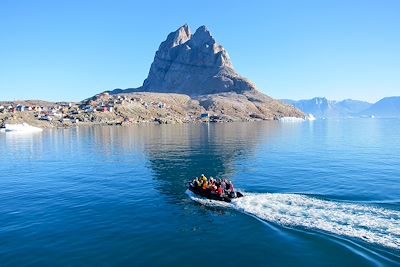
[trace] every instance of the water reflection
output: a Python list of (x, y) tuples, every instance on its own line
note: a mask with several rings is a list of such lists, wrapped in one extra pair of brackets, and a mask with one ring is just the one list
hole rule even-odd
[(230, 178), (234, 176), (235, 172), (236, 159), (244, 159), (254, 154), (257, 146), (260, 142), (264, 142), (268, 140), (270, 135), (274, 133), (279, 125), (275, 123), (249, 123), (245, 125), (232, 123), (233, 124), (210, 124), (174, 126), (164, 126), (151, 133), (145, 143), (145, 152), (148, 158), (149, 166), (153, 172), (154, 179), (158, 180), (157, 188), (161, 193), (165, 194), (174, 200), (182, 199), (187, 186), (186, 182), (196, 176), (200, 176), (203, 172), (206, 176), (212, 176), (220, 178)]
[(222, 178), (232, 178), (235, 173), (235, 165), (238, 159), (246, 159), (255, 153), (257, 145), (269, 141), (269, 139), (280, 127), (279, 123), (272, 122), (254, 123), (204, 124), (169, 125), (143, 125), (132, 127), (82, 127), (76, 129), (76, 146), (80, 148), (80, 142), (90, 146), (92, 150), (97, 154), (107, 158), (115, 157), (114, 160), (128, 160), (132, 157), (142, 154), (153, 178), (156, 182), (154, 186), (162, 193), (174, 200), (185, 198), (186, 182), (191, 179), (202, 174)]
[[(32, 158), (36, 154), (38, 150), (40, 151), (42, 147), (42, 140), (43, 132), (2, 132), (0, 135), (0, 144), (1, 150), (0, 157), (8, 158), (13, 157), (17, 159), (24, 159)], [(5, 155), (2, 154), (5, 153)]]
[[(23, 154), (27, 157), (42, 158), (48, 162), (52, 161), (63, 162), (67, 160), (94, 158), (97, 165), (100, 160), (104, 164), (122, 162), (133, 165), (139, 161), (132, 160), (136, 157), (142, 158), (149, 170), (146, 177), (141, 178), (154, 181), (154, 187), (160, 192), (173, 200), (180, 200), (187, 197), (183, 194), (186, 190), (187, 181), (203, 173), (208, 176), (230, 179), (235, 176), (235, 167), (238, 161), (243, 161), (256, 153), (256, 147), (270, 141), (271, 136), (281, 129), (281, 124), (274, 122), (262, 122), (258, 123), (200, 124), (174, 125), (143, 125), (132, 127), (80, 127), (68, 129), (57, 129), (47, 130), (42, 133), (28, 136), (17, 136), (7, 135), (3, 140), (7, 152)], [(44, 156), (49, 154), (53, 155), (52, 159)], [(139, 166), (131, 166), (132, 169)]]

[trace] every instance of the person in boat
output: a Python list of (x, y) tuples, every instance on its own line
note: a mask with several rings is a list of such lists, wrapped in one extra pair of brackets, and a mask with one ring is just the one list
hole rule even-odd
[(210, 192), (215, 194), (217, 189), (216, 184), (215, 186), (215, 181), (214, 177), (210, 176), (209, 183), (209, 188)]
[(217, 189), (217, 193), (221, 198), (224, 194), (224, 190), (223, 190), (221, 185), (219, 185)]
[(199, 179), (199, 183), (200, 187), (203, 187), (204, 182), (208, 180), (207, 179), (204, 175), (205, 174), (202, 174)]
[(211, 175), (210, 178), (210, 183), (211, 185), (215, 185), (215, 181), (213, 177)]
[(209, 186), (210, 192), (212, 193), (216, 193), (217, 187), (216, 188), (215, 184), (211, 183)]
[(200, 187), (200, 182), (197, 176), (193, 181), (192, 183), (195, 188), (196, 188)]
[(234, 186), (232, 182), (233, 181), (229, 181), (229, 190), (232, 192), (234, 192)]
[(225, 190), (229, 192), (231, 191), (231, 181), (225, 180)]
[(229, 193), (229, 196), (233, 198), (237, 197), (236, 196), (236, 193), (234, 189), (234, 186), (232, 182), (233, 181), (229, 181), (228, 185), (230, 186), (227, 188)]
[(208, 185), (207, 178), (203, 180), (202, 187), (203, 190), (207, 190), (208, 189)]
[(227, 190), (226, 189), (226, 179), (223, 179), (221, 182), (221, 186), (223, 191)]

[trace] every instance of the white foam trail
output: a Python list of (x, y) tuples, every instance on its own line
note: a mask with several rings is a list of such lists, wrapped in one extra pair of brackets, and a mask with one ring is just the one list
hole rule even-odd
[(366, 205), (324, 200), (299, 194), (283, 194), (265, 193), (261, 194), (253, 193), (246, 193), (245, 197), (233, 200), (231, 204), (218, 201), (205, 200), (202, 198), (193, 199), (205, 205), (230, 207), (255, 216), (266, 221), (290, 227), (298, 227), (324, 231), (338, 235), (362, 239), (367, 242), (378, 244), (396, 249), (400, 249), (400, 211), (392, 210)]

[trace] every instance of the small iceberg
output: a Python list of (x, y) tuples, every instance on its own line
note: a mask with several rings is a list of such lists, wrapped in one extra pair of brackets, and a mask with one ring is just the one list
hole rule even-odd
[(304, 122), (305, 120), (306, 119), (295, 117), (283, 117), (279, 119), (279, 121), (284, 122)]
[(10, 124), (6, 123), (5, 126), (6, 127), (1, 130), (4, 132), (16, 132), (20, 133), (33, 132), (39, 132), (43, 130), (42, 128), (32, 126), (26, 123), (16, 124)]
[(310, 115), (309, 113), (306, 117), (306, 120), (311, 121), (315, 121), (316, 119), (314, 115), (310, 113)]

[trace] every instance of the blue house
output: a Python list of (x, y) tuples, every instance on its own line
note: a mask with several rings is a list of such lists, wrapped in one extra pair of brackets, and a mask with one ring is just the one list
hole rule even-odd
[(200, 119), (203, 121), (208, 122), (209, 120), (209, 114), (208, 113), (204, 113), (200, 115)]
[(16, 110), (19, 111), (24, 111), (25, 110), (25, 106), (21, 105), (17, 105)]

